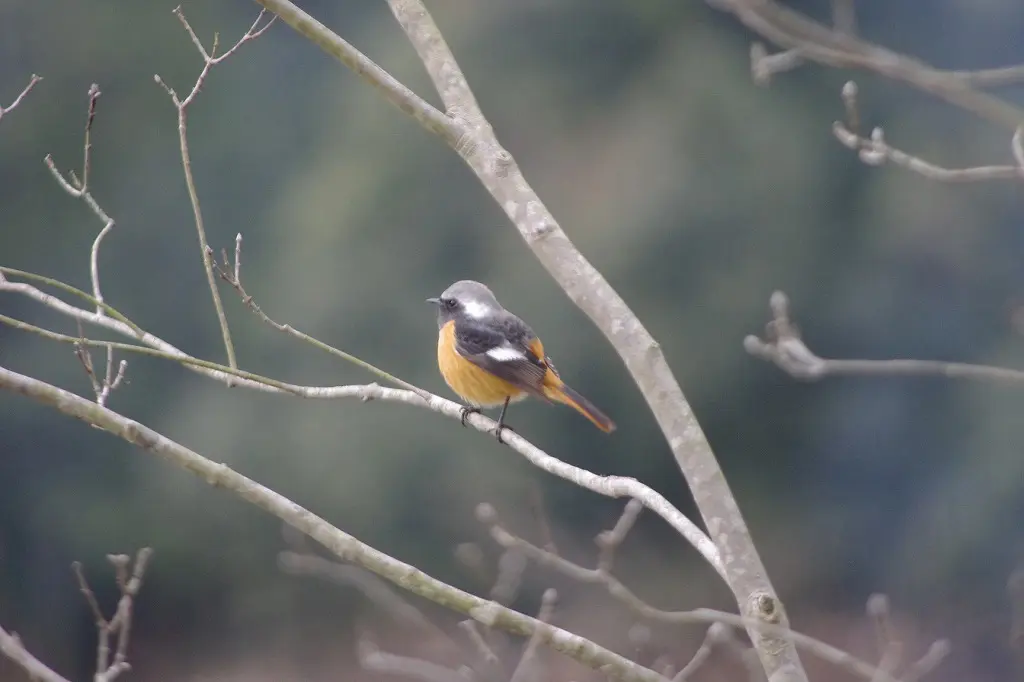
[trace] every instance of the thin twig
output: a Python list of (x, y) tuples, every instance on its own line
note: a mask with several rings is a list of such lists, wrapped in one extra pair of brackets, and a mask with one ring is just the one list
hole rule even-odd
[(952, 169), (936, 165), (891, 146), (886, 142), (882, 128), (876, 126), (868, 138), (860, 136), (850, 130), (842, 122), (833, 122), (833, 134), (846, 147), (857, 152), (861, 161), (867, 165), (879, 166), (888, 161), (935, 181), (955, 183), (978, 182), (997, 180), (1021, 180), (1024, 176), (1024, 171), (1020, 165), (1000, 165), (960, 168)]
[(1019, 383), (1024, 381), (1024, 371), (998, 367), (960, 363), (911, 359), (867, 360), (828, 359), (817, 356), (804, 343), (797, 328), (790, 320), (788, 299), (783, 292), (778, 291), (772, 294), (770, 304), (774, 319), (766, 325), (765, 339), (750, 335), (744, 339), (744, 347), (749, 354), (773, 363), (792, 377), (807, 381), (816, 381), (833, 376), (926, 376)]
[(644, 506), (635, 500), (630, 500), (624, 508), (620, 517), (611, 530), (600, 532), (594, 540), (600, 549), (597, 571), (609, 572), (612, 570), (615, 554), (636, 522)]
[[(119, 554), (106, 556), (115, 571), (116, 582), (121, 593), (114, 615), (109, 620), (104, 616), (98, 601), (85, 576), (81, 564), (76, 561), (71, 565), (80, 589), (93, 615), (98, 638), (94, 682), (112, 682), (121, 674), (131, 669), (127, 656), (132, 627), (133, 606), (141, 588), (143, 579), (152, 553), (152, 548), (143, 548), (137, 553), (133, 569), (131, 556)], [(111, 637), (118, 638), (111, 661)]]
[(196, 35), (179, 5), (174, 11), (203, 59), (204, 63), (201, 71), (188, 95), (182, 99), (158, 74), (153, 78), (168, 94), (177, 110), (180, 153), (186, 185), (193, 211), (203, 265), (221, 331), (229, 366), (237, 369), (237, 361), (229, 327), (213, 271), (214, 262), (208, 242), (197, 190), (193, 174), (187, 134), (187, 118), (188, 108), (200, 91), (211, 69), (229, 57), (244, 44), (259, 37), (274, 23), (276, 16), (260, 28), (266, 11), (261, 10), (257, 18), (242, 37), (222, 55), (217, 56), (218, 38), (215, 33), (212, 47), (208, 53)]
[(98, 260), (100, 247), (105, 238), (111, 233), (115, 226), (115, 222), (98, 203), (90, 191), (89, 184), (92, 162), (92, 149), (91, 134), (96, 112), (97, 101), (101, 95), (98, 85), (94, 83), (90, 87), (88, 93), (89, 101), (84, 136), (81, 178), (79, 179), (73, 171), (69, 171), (67, 178), (59, 171), (51, 155), (45, 157), (44, 162), (55, 179), (64, 191), (73, 197), (83, 201), (103, 225), (93, 242), (90, 251), (90, 273), (92, 288), (92, 295), (96, 302), (96, 316), (101, 317), (105, 314), (104, 299), (101, 291)]
[(377, 647), (367, 640), (361, 640), (357, 647), (360, 665), (366, 670), (415, 679), (424, 682), (469, 682), (458, 671), (418, 658), (398, 655), (382, 652)]
[(281, 332), (288, 334), (350, 363), (354, 364), (399, 387), (419, 393), (426, 399), (431, 395), (422, 389), (391, 374), (357, 357), (321, 341), (296, 329), (290, 325), (280, 323), (268, 316), (244, 288), (241, 282), (241, 256), (242, 240), (240, 232), (236, 237), (235, 260), (233, 264), (226, 261), (222, 263), (212, 262), (213, 268), (217, 275), (234, 289), (239, 296), (244, 306), (254, 313), (265, 323)]
[(721, 643), (731, 636), (730, 628), (722, 623), (713, 623), (708, 628), (704, 639), (690, 661), (672, 678), (672, 682), (687, 682), (709, 659), (715, 645)]
[(919, 660), (908, 666), (901, 678), (901, 682), (917, 682), (934, 670), (947, 658), (951, 651), (951, 645), (948, 640), (939, 640), (931, 644), (928, 650)]
[(873, 682), (892, 676), (900, 665), (903, 654), (903, 644), (895, 637), (888, 599), (884, 594), (874, 594), (867, 600), (866, 611), (874, 626), (880, 658), (876, 674), (872, 679)]
[(480, 665), (487, 676), (491, 679), (506, 679), (500, 659), (481, 634), (475, 621), (471, 620), (463, 620), (457, 624), (466, 634), (478, 656)]
[(335, 562), (313, 554), (306, 554), (289, 551), (281, 551), (278, 556), (278, 565), (283, 571), (292, 575), (318, 577), (342, 585), (353, 587), (371, 601), (390, 615), (395, 621), (404, 625), (411, 625), (443, 640), (449, 640), (448, 636), (428, 619), (420, 610), (398, 594), (377, 576), (359, 567)]
[(23, 100), (42, 78), (42, 77), (33, 73), (28, 83), (14, 100), (6, 107), (0, 106), (0, 120), (2, 120), (3, 116), (20, 105)]
[[(533, 679), (540, 642), (539, 634), (535, 633), (528, 641), (517, 665), (511, 677), (509, 682), (526, 682)], [(547, 623), (551, 620), (557, 599), (557, 591), (549, 587), (543, 594), (540, 610), (537, 618), (539, 622)]]

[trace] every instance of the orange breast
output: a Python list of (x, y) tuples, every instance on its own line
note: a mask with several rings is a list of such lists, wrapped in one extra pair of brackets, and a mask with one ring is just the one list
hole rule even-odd
[(513, 401), (526, 397), (526, 393), (512, 384), (487, 372), (460, 355), (455, 346), (454, 321), (450, 321), (440, 328), (437, 353), (439, 369), (448, 386), (463, 399), (477, 407), (494, 407), (502, 405), (507, 397), (511, 397)]

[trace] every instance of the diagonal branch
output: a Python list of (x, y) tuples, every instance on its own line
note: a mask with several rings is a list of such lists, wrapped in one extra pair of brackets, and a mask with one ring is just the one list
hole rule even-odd
[(14, 100), (6, 107), (0, 105), (0, 120), (7, 113), (19, 106), (23, 100), (42, 78), (43, 77), (33, 74), (28, 83)]
[[(475, 173), (518, 230), (533, 253), (571, 299), (599, 327), (622, 358), (656, 418), (695, 499), (720, 556), (724, 575), (743, 613), (753, 620), (785, 626), (788, 622), (782, 605), (775, 593), (736, 502), (706, 438), (657, 343), (620, 296), (575, 247), (525, 179), (511, 154), (500, 145), (470, 92), (468, 84), (424, 5), (418, 0), (389, 0), (389, 5), (417, 51), (451, 115), (461, 124), (462, 132), (454, 141), (449, 133), (443, 137)], [(756, 628), (748, 628), (771, 682), (807, 680), (793, 644)], [(308, 19), (290, 0), (255, 0), (259, 4), (279, 15), (285, 22), (319, 44), (330, 42), (330, 53), (351, 55), (352, 47), (322, 27), (312, 36)], [(358, 72), (366, 80), (381, 88), (380, 73)], [(414, 100), (404, 101), (400, 107), (406, 112), (416, 104)], [(389, 100), (397, 104), (398, 92), (388, 88)]]
[(30, 653), (23, 645), (16, 634), (7, 632), (0, 627), (0, 653), (24, 670), (32, 680), (39, 682), (70, 682), (68, 680), (47, 666)]
[(423, 598), (464, 614), (483, 624), (527, 637), (536, 636), (544, 644), (592, 668), (600, 670), (615, 678), (639, 682), (665, 682), (662, 676), (584, 638), (493, 602), (483, 599), (442, 582), (417, 569), (373, 548), (335, 527), (302, 506), (219, 463), (212, 461), (147, 427), (104, 407), (44, 382), (0, 367), (0, 389), (21, 395), (88, 423), (96, 425), (139, 448), (195, 475), (210, 485), (228, 490), (307, 535), (340, 559), (354, 563)]

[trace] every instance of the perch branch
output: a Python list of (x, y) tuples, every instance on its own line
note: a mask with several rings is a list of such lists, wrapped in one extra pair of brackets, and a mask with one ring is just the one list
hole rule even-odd
[[(7, 290), (25, 293), (55, 309), (76, 318), (94, 322), (109, 329), (125, 332), (156, 348), (114, 342), (98, 341), (56, 333), (0, 314), (0, 323), (33, 333), (48, 339), (83, 346), (100, 346), (162, 358), (200, 369), (205, 373), (232, 378), (236, 385), (318, 399), (358, 398), (364, 401), (383, 400), (421, 406), (461, 421), (463, 406), (419, 388), (401, 389), (382, 387), (376, 384), (323, 387), (295, 385), (191, 357), (139, 329), (116, 312), (121, 319), (116, 319), (111, 315), (96, 318), (94, 314), (71, 306), (28, 285), (0, 280), (0, 292)], [(532, 463), (547, 472), (605, 496), (616, 497), (636, 497), (646, 506), (664, 519), (700, 552), (713, 568), (721, 575), (723, 570), (717, 548), (702, 531), (660, 494), (635, 479), (615, 476), (600, 476), (552, 457), (518, 434), (510, 433), (506, 439), (509, 446)], [(471, 414), (464, 422), (483, 432), (493, 432), (497, 423), (482, 414)], [(20, 271), (0, 268), (0, 274)], [(385, 371), (372, 369), (390, 378)], [(89, 298), (86, 293), (78, 291), (79, 295)]]
[(582, 663), (618, 679), (642, 682), (665, 682), (662, 676), (582, 637), (448, 585), (416, 569), (357, 540), (296, 503), (219, 463), (210, 460), (139, 423), (104, 407), (44, 382), (0, 367), (0, 388), (54, 408), (65, 414), (98, 426), (137, 447), (195, 475), (210, 485), (228, 490), (307, 535), (340, 559), (354, 563), (419, 596), (464, 614), (485, 625), (528, 637), (536, 634), (544, 644)]
[[(599, 327), (622, 358), (654, 414), (697, 503), (722, 562), (718, 566), (743, 613), (758, 621), (786, 625), (785, 611), (772, 586), (736, 502), (706, 438), (658, 344), (605, 278), (584, 258), (525, 179), (511, 154), (500, 145), (473, 97), (470, 88), (429, 13), (419, 0), (389, 0), (389, 6), (419, 55), (457, 128), (442, 135), (474, 172), (519, 231), (527, 245), (568, 296)], [(752, 627), (748, 630), (771, 682), (805, 682), (807, 678), (793, 644)], [(293, 28), (345, 62), (352, 48), (287, 0), (255, 0), (258, 4), (278, 15)], [(390, 101), (406, 112), (415, 109), (416, 100), (401, 101), (398, 90), (386, 89)], [(386, 82), (379, 71), (356, 72), (379, 89)]]

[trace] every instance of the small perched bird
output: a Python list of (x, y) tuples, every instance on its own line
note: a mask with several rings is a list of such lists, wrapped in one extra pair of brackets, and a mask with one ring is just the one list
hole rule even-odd
[(437, 353), (439, 369), (448, 386), (471, 406), (462, 410), (462, 424), (470, 413), (502, 405), (495, 437), (500, 441), (508, 405), (532, 395), (545, 401), (562, 403), (575, 409), (603, 431), (609, 433), (615, 430), (615, 424), (592, 403), (565, 383), (545, 353), (542, 343), (529, 326), (518, 317), (503, 308), (489, 288), (477, 281), (463, 280), (450, 285), (440, 296), (426, 301), (437, 306), (439, 331)]

